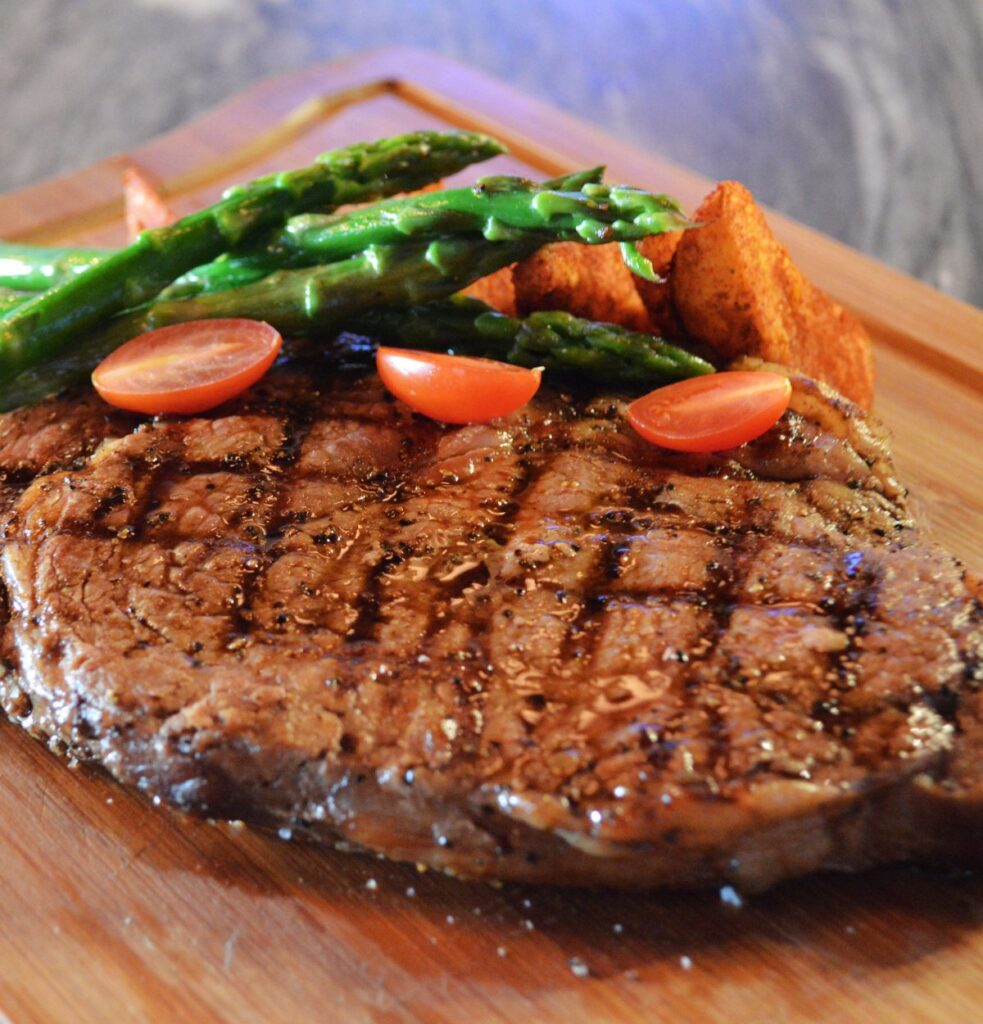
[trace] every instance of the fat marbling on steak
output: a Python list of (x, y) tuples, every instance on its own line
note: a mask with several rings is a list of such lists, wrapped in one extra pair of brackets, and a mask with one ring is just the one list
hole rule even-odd
[(543, 392), (528, 408), (494, 424), (447, 428), (415, 416), (385, 395), (374, 376), (343, 376), (317, 387), (303, 373), (281, 368), (232, 406), (192, 419), (142, 420), (106, 411), (93, 397), (54, 400), (0, 419), (0, 449), (6, 517), (3, 563), (6, 604), (4, 703), (10, 715), (72, 756), (98, 760), (117, 778), (191, 812), (291, 830), (470, 876), (622, 886), (734, 884), (754, 889), (819, 868), (854, 868), (893, 860), (974, 861), (983, 853), (983, 702), (979, 692), (980, 608), (955, 560), (925, 542), (913, 528), (880, 425), (821, 386), (797, 377), (790, 412), (759, 441), (713, 456), (678, 455), (641, 442), (624, 424), (624, 400)]

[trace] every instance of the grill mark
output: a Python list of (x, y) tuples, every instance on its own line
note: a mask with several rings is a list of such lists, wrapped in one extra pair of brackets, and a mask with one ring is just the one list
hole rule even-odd
[[(407, 544), (404, 551), (397, 550), (397, 545), (389, 539), (378, 541), (382, 553), (370, 569), (355, 604), (356, 618), (345, 634), (344, 642), (352, 644), (375, 640), (376, 630), (383, 617), (383, 576), (414, 552)], [(392, 470), (384, 470), (376, 476), (377, 492), (369, 505), (373, 522), (387, 519), (387, 510), (397, 515), (411, 488), (406, 474), (408, 470), (404, 466), (402, 478), (396, 479)], [(426, 636), (433, 630), (433, 610), (431, 606), (428, 616)]]
[(517, 466), (518, 472), (514, 478), (514, 485), (510, 492), (507, 500), (495, 506), (497, 513), (493, 521), (482, 528), (486, 536), (502, 547), (507, 544), (514, 530), (516, 521), (522, 509), (522, 500), (531, 488), (545, 472), (548, 466), (544, 463), (534, 464), (526, 457), (518, 459)]
[(627, 505), (633, 510), (643, 510), (651, 512), (662, 512), (660, 505), (664, 505), (667, 511), (673, 508), (671, 501), (660, 503), (659, 499), (665, 494), (671, 494), (675, 489), (676, 483), (669, 478), (676, 475), (669, 469), (657, 469), (649, 472), (644, 481), (636, 480), (629, 483), (625, 488), (624, 492)]
[[(729, 630), (733, 613), (738, 604), (738, 594), (745, 590), (749, 573), (756, 557), (763, 547), (763, 539), (751, 533), (742, 536), (736, 544), (729, 544), (730, 566), (719, 563), (708, 565), (707, 570), (714, 593), (712, 597), (703, 602), (697, 601), (698, 606), (710, 612), (713, 624), (713, 630), (708, 647), (695, 659), (690, 659), (682, 687), (682, 698), (686, 712), (696, 707), (708, 716), (710, 728), (706, 771), (711, 777), (730, 747), (730, 736), (725, 719), (710, 701), (702, 699), (702, 689), (698, 675), (702, 668), (714, 657)], [(729, 680), (722, 678), (721, 685), (727, 687)]]
[(101, 425), (105, 427), (104, 433), (90, 434), (85, 437), (77, 450), (70, 455), (60, 453), (37, 466), (20, 463), (0, 465), (0, 482), (24, 489), (39, 477), (56, 473), (76, 471), (83, 468), (87, 461), (103, 442), (110, 440), (117, 440), (139, 429), (143, 421), (123, 430), (115, 429), (121, 424), (115, 424), (108, 419)]
[[(535, 463), (521, 456), (516, 462), (516, 471), (512, 478), (507, 501), (501, 505), (492, 525), (496, 527), (497, 535), (490, 534), (486, 526), (483, 531), (492, 542), (500, 546), (507, 544), (513, 533), (516, 521), (523, 508), (523, 499), (546, 471), (552, 460)], [(471, 608), (470, 619), (472, 643), (482, 664), (489, 664), (490, 623), (495, 612), (493, 601), (474, 602)], [(485, 561), (473, 570), (479, 577), (482, 569), (487, 576), (487, 580), (491, 581), (492, 577)], [(428, 630), (428, 636), (432, 635), (435, 619), (432, 608)], [(478, 697), (479, 710), (483, 710), (485, 699), (483, 694)], [(448, 593), (446, 601), (441, 604), (445, 609), (455, 595)]]
[[(534, 466), (525, 458), (519, 458), (516, 464), (516, 471), (511, 478), (506, 501), (496, 501), (494, 508), (501, 510), (494, 522), (501, 532), (502, 541), (489, 537), (496, 544), (507, 544), (516, 519), (522, 509), (522, 498), (546, 469), (542, 464)], [(447, 622), (450, 605), (475, 583), (484, 584), (492, 579), (486, 562), (483, 558), (475, 567), (461, 574), (448, 583), (442, 583), (436, 600), (429, 605), (429, 613), (423, 642), (432, 639)], [(488, 661), (487, 625), (493, 614), (490, 602), (470, 606), (468, 621), (472, 643), (478, 649), (474, 652), (484, 663)], [(460, 607), (454, 615), (457, 620), (464, 614)], [(479, 480), (474, 478), (467, 486), (474, 486)], [(487, 529), (481, 528), (485, 536), (489, 536)], [(435, 553), (432, 564), (440, 557)], [(472, 543), (480, 543), (476, 535)], [(377, 590), (381, 590), (376, 579)]]
[[(97, 508), (94, 519), (107, 514), (114, 507), (124, 504), (128, 505), (127, 523), (124, 527), (107, 531), (109, 536), (122, 540), (138, 541), (143, 537), (145, 520), (152, 504), (156, 490), (165, 469), (171, 464), (171, 460), (161, 457), (156, 453), (151, 457), (142, 457), (130, 460), (130, 464), (133, 469), (135, 478), (145, 485), (141, 496), (134, 492), (132, 501), (127, 502), (125, 498), (119, 499), (114, 498), (114, 493), (124, 488), (114, 488), (114, 492), (102, 500)], [(92, 536), (91, 526), (86, 536)], [(103, 511), (103, 503), (107, 503), (107, 507)]]
[(55, 464), (48, 464), (39, 469), (26, 466), (18, 466), (0, 469), (0, 482), (23, 489), (30, 485), (37, 477), (64, 470), (68, 467)]
[[(838, 690), (852, 690), (858, 683), (848, 667), (848, 663), (856, 660), (860, 652), (856, 643), (857, 638), (867, 635), (869, 620), (877, 611), (881, 574), (865, 566), (862, 574), (848, 571), (848, 579), (853, 579), (859, 575), (863, 581), (859, 589), (850, 588), (848, 582), (841, 585), (841, 598), (836, 607), (836, 622), (847, 637), (847, 645), (837, 653), (835, 668)], [(849, 551), (845, 557), (849, 559)]]
[(725, 716), (720, 711), (716, 704), (709, 702), (703, 702), (702, 709), (707, 716), (709, 741), (708, 748), (708, 758), (706, 769), (708, 779), (711, 783), (711, 788), (716, 789), (716, 770), (721, 761), (726, 757), (730, 747), (730, 733)]
[(356, 602), (357, 618), (349, 629), (345, 638), (347, 642), (356, 643), (362, 641), (372, 641), (375, 637), (375, 629), (381, 619), (381, 578), (393, 562), (393, 551), (383, 550), (381, 557), (375, 562), (370, 570), (365, 584)]
[[(564, 654), (570, 648), (570, 654), (574, 657), (573, 643), (585, 642), (585, 648), (578, 647), (579, 657), (584, 665), (592, 664), (596, 658), (601, 635), (601, 625), (605, 617), (607, 606), (614, 598), (610, 591), (610, 585), (620, 578), (629, 556), (634, 537), (605, 535), (600, 541), (600, 549), (594, 562), (592, 579), (585, 587), (582, 605), (570, 627), (564, 642)], [(618, 591), (618, 601), (624, 596), (624, 592)]]
[(276, 493), (266, 526), (251, 545), (251, 554), (244, 560), (242, 575), (235, 589), (230, 616), (229, 643), (235, 642), (240, 637), (247, 636), (252, 626), (252, 605), (258, 585), (275, 558), (274, 546), (266, 542), (267, 538), (277, 536), (288, 520), (283, 508), (291, 485), (289, 469), (297, 462), (304, 442), (314, 422), (312, 408), (309, 404), (293, 410), (282, 422), (283, 440), (278, 450), (260, 472), (248, 475), (260, 487), (272, 487)]
[(628, 561), (635, 535), (619, 539), (607, 536), (602, 544), (601, 556), (599, 562), (602, 577), (611, 584), (620, 578)]
[[(820, 601), (820, 609), (847, 638), (846, 647), (828, 656), (828, 664), (826, 697), (815, 701), (811, 709), (811, 716), (822, 725), (824, 732), (836, 739), (839, 744), (847, 747), (856, 729), (873, 713), (882, 713), (883, 708), (879, 707), (870, 712), (843, 708), (838, 695), (854, 689), (858, 681), (852, 673), (850, 665), (860, 654), (856, 641), (868, 632), (869, 620), (876, 614), (882, 577), (880, 572), (875, 572), (868, 566), (864, 566), (862, 574), (848, 570), (846, 579), (838, 578), (835, 593)], [(838, 549), (837, 560), (845, 560), (851, 552)], [(854, 579), (861, 574), (862, 582), (859, 588), (851, 586), (849, 581)]]
[[(961, 678), (951, 684), (945, 683), (936, 691), (927, 691), (924, 700), (944, 721), (953, 726), (957, 735), (962, 734), (964, 730), (961, 722), (962, 700), (965, 690), (975, 694), (983, 685), (983, 661), (978, 653), (970, 649), (970, 638), (974, 630), (979, 628), (983, 619), (983, 604), (978, 597), (973, 597), (967, 623), (967, 627), (958, 646), (959, 660), (962, 666)], [(965, 583), (965, 572), (962, 579)]]
[[(983, 660), (977, 651), (983, 651), (983, 644), (977, 645), (976, 652), (969, 649), (969, 638), (973, 631), (983, 626), (983, 601), (974, 596), (972, 600), (968, 626), (965, 635), (965, 639), (959, 646), (960, 659), (963, 665), (963, 685), (972, 692), (978, 692), (983, 685)], [(962, 577), (965, 583), (965, 572)]]
[(483, 561), (479, 561), (475, 566), (457, 575), (450, 581), (442, 584), (441, 590), (448, 602), (460, 597), (468, 590), (474, 587), (482, 587), (488, 583), (491, 577), (487, 564)]
[(579, 609), (569, 624), (561, 649), (561, 658), (566, 661), (588, 665), (592, 663), (596, 655), (601, 625), (611, 596), (601, 584), (608, 579), (610, 557), (606, 548), (614, 543), (609, 537), (601, 542), (601, 549), (592, 566), (593, 572), (584, 585)]
[(280, 414), (284, 433), (283, 440), (271, 460), (272, 464), (286, 470), (295, 465), (299, 459), (302, 447), (315, 421), (315, 408), (310, 402), (296, 406), (292, 406)]
[[(850, 742), (856, 731), (868, 720), (884, 713), (884, 705), (879, 703), (870, 709), (854, 708), (845, 710), (836, 694), (853, 690), (860, 682), (849, 667), (860, 655), (856, 639), (867, 634), (869, 621), (876, 611), (881, 575), (867, 572), (865, 576), (865, 586), (857, 593), (850, 592), (850, 599), (837, 604), (836, 619), (838, 626), (847, 637), (847, 645), (835, 655), (833, 669), (835, 680), (828, 689), (826, 700), (813, 706), (814, 717), (846, 748), (852, 749)], [(886, 704), (904, 708), (897, 695), (891, 695)], [(923, 695), (921, 703), (933, 707), (927, 695)]]
[[(10, 619), (10, 604), (9, 595), (5, 579), (0, 574), (0, 634), (4, 633)], [(3, 666), (4, 660), (3, 655), (9, 655), (13, 653), (13, 645), (4, 642), (0, 644), (0, 666)]]
[[(936, 691), (928, 691), (925, 695), (925, 703), (933, 710), (947, 723), (954, 726), (959, 730), (959, 712), (961, 704), (961, 694), (945, 683)], [(963, 664), (967, 664), (965, 657)]]

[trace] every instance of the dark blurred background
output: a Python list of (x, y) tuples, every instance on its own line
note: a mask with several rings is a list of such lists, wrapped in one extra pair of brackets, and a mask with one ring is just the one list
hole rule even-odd
[(1, 191), (86, 164), (185, 121), (262, 76), (365, 49), (398, 44), (428, 48), (491, 72), (636, 144), (714, 178), (738, 178), (772, 206), (961, 298), (983, 303), (983, 0), (407, 0), (0, 0)]

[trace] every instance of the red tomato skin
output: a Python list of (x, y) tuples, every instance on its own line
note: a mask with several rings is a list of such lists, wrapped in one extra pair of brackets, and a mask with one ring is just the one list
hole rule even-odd
[[(118, 408), (146, 415), (192, 415), (207, 411), (235, 397), (258, 381), (273, 364), (282, 346), (282, 336), (266, 322), (243, 319), (215, 319), (181, 323), (158, 329), (131, 339), (104, 359), (92, 373), (93, 386), (104, 400)], [(252, 349), (226, 372), (219, 369), (208, 376), (209, 343), (222, 345), (222, 337)], [(147, 371), (147, 363), (164, 363), (163, 369), (155, 380), (153, 370)], [(202, 342), (195, 342), (196, 335), (202, 335)], [(187, 354), (181, 355), (182, 346)]]
[(628, 411), (628, 422), (645, 440), (669, 449), (693, 453), (707, 453), (733, 448), (759, 437), (774, 425), (786, 411), (791, 395), (791, 384), (786, 376), (768, 371), (727, 371), (689, 379), (653, 391), (630, 404)]
[(381, 380), (389, 391), (416, 412), (438, 421), (457, 425), (488, 421), (508, 414), (522, 407), (533, 397), (540, 385), (541, 371), (522, 368), (494, 360), (381, 346), (377, 354), (377, 369)]

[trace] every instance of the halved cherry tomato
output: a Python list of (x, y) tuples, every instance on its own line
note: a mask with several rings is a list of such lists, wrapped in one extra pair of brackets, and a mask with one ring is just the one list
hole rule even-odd
[(712, 452), (737, 446), (758, 437), (776, 423), (788, 406), (791, 394), (791, 384), (785, 376), (767, 371), (731, 371), (687, 379), (653, 391), (630, 404), (628, 411), (629, 424), (645, 439), (666, 448), (689, 452)]
[(237, 395), (260, 379), (273, 363), (282, 345), (281, 335), (267, 323), (245, 319), (213, 319), (187, 322), (155, 330), (130, 340), (103, 360), (92, 374), (92, 383), (102, 398), (116, 407), (147, 414), (171, 413), (192, 414), (212, 408)]
[(539, 389), (542, 370), (528, 369), (489, 359), (380, 347), (377, 354), (377, 367), (380, 378), (389, 391), (417, 412), (439, 421), (458, 424), (487, 421), (507, 414), (525, 405)]

